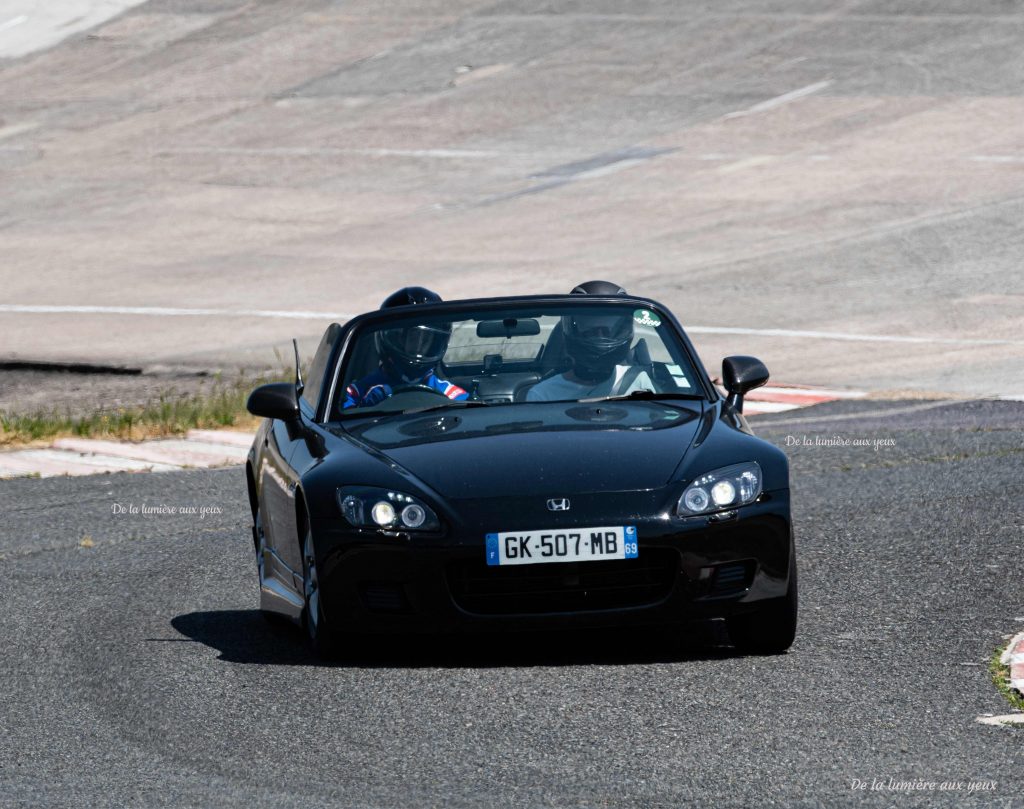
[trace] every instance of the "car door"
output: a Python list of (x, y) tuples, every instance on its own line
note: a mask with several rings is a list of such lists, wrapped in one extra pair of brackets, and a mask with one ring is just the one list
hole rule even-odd
[[(301, 546), (304, 538), (300, 537), (296, 512), (295, 495), (301, 473), (310, 463), (309, 449), (302, 435), (282, 422), (275, 420), (268, 434), (264, 453), (265, 463), (261, 472), (265, 476), (268, 519), (271, 524), (270, 542), (277, 571), (281, 579), (291, 584), (291, 576), (302, 576)], [(333, 371), (332, 359), (336, 357), (343, 329), (338, 323), (332, 323), (324, 333), (309, 367), (299, 400), (302, 417), (308, 422), (315, 421), (321, 395), (330, 385), (326, 383)]]
[(294, 498), (296, 476), (289, 462), (298, 442), (291, 438), (287, 427), (283, 422), (274, 419), (265, 434), (256, 477), (269, 557), (266, 561), (266, 573), (295, 588), (295, 574), (302, 575), (301, 560), (296, 533)]

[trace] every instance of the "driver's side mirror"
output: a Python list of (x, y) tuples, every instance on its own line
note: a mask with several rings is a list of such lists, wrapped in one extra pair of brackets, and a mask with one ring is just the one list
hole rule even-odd
[(281, 420), (285, 422), (293, 422), (299, 419), (299, 408), (295, 383), (280, 382), (263, 385), (253, 390), (248, 398), (246, 406), (248, 411), (254, 415), (266, 418)]
[(729, 395), (727, 400), (738, 412), (742, 413), (744, 395), (751, 390), (763, 385), (769, 380), (769, 373), (765, 365), (759, 359), (749, 356), (731, 356), (724, 359), (722, 363), (722, 377), (723, 383)]

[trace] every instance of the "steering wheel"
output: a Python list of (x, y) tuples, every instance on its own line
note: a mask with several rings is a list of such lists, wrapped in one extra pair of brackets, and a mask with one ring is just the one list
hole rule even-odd
[(448, 399), (446, 394), (428, 385), (420, 383), (408, 383), (392, 387), (392, 395), (405, 392), (421, 392), (430, 393), (442, 398)]

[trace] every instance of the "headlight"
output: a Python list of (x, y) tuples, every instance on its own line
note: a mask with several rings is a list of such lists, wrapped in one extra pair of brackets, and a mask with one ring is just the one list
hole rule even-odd
[(343, 487), (338, 489), (337, 496), (342, 515), (351, 525), (361, 528), (378, 528), (392, 530), (435, 531), (440, 529), (440, 523), (435, 513), (425, 504), (413, 496), (397, 491), (372, 487)]
[(678, 516), (691, 516), (710, 513), (733, 508), (753, 502), (762, 492), (762, 475), (760, 467), (756, 462), (747, 462), (718, 469), (700, 476), (691, 483), (684, 491), (678, 502), (676, 511)]

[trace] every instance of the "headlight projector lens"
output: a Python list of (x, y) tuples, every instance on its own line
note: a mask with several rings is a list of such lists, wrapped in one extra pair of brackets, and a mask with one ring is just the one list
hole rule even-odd
[(424, 509), (416, 504), (406, 505), (401, 514), (402, 521), (406, 527), (413, 528), (418, 528), (425, 522), (426, 516)]
[(725, 506), (730, 504), (735, 500), (736, 494), (736, 490), (732, 483), (726, 480), (721, 480), (714, 485), (711, 490), (711, 497), (716, 506)]
[(711, 504), (707, 493), (703, 489), (695, 488), (686, 492), (684, 502), (685, 507), (692, 512), (697, 513), (704, 511)]
[(385, 501), (380, 501), (375, 504), (372, 510), (371, 514), (374, 521), (378, 526), (383, 527), (391, 526), (394, 522), (396, 514), (394, 507), (389, 503)]

